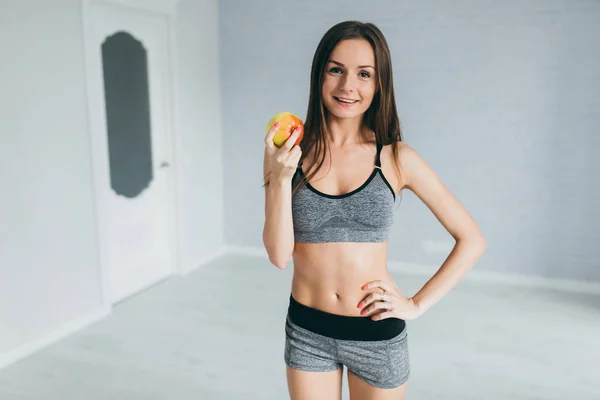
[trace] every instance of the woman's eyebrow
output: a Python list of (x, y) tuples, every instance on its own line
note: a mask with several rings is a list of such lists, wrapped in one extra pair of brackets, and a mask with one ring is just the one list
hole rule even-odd
[[(337, 61), (330, 59), (329, 61), (332, 63), (336, 64), (340, 66), (344, 66), (345, 65)], [(358, 66), (358, 68), (369, 68), (376, 69), (373, 66), (369, 65), (360, 65), (362, 66)]]

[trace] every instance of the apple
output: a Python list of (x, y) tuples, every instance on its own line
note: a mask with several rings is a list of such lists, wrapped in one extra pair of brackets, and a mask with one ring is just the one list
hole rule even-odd
[(268, 132), (276, 122), (280, 122), (279, 127), (273, 138), (274, 145), (280, 148), (286, 141), (297, 127), (299, 131), (299, 135), (294, 145), (298, 145), (302, 140), (304, 132), (304, 125), (302, 120), (297, 116), (290, 112), (281, 112), (270, 119), (265, 130)]

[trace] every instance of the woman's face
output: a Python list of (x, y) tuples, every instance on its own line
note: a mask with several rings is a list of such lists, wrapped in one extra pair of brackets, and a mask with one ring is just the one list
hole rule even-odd
[(376, 69), (374, 52), (368, 41), (360, 39), (350, 39), (339, 42), (332, 52), (327, 63), (322, 88), (322, 99), (325, 106), (331, 114), (338, 118), (352, 118), (361, 117), (369, 108), (376, 90)]

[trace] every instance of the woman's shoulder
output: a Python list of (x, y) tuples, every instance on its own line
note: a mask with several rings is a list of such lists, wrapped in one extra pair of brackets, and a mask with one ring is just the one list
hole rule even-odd
[(403, 179), (405, 183), (409, 184), (416, 179), (420, 180), (427, 179), (432, 179), (435, 177), (435, 173), (432, 168), (422, 155), (413, 147), (403, 142), (399, 141), (393, 145), (396, 146), (396, 159), (399, 167), (402, 173)]
[(413, 148), (403, 140), (395, 139), (388, 139), (382, 143), (382, 149), (388, 149), (388, 151), (393, 151), (400, 156), (404, 157), (406, 154), (415, 152), (414, 148)]
[(418, 172), (423, 166), (425, 162), (417, 150), (413, 147), (403, 142), (399, 142), (396, 144), (397, 148), (397, 157), (400, 168), (410, 174), (411, 173)]
[(382, 152), (382, 157), (386, 160), (389, 166), (395, 166), (394, 170), (399, 175), (395, 177), (402, 183), (402, 187), (406, 185), (410, 180), (410, 176), (415, 169), (415, 167), (418, 163), (419, 155), (415, 149), (406, 143), (398, 140), (383, 146)]
[(394, 142), (383, 145), (383, 149), (387, 149), (390, 153), (394, 154), (398, 162), (402, 163), (402, 161), (418, 155), (415, 149), (409, 145), (405, 142), (398, 140), (394, 141)]
[(412, 147), (406, 143), (402, 141), (397, 141), (392, 144), (396, 147), (398, 156), (399, 159), (409, 157), (415, 154), (416, 150)]

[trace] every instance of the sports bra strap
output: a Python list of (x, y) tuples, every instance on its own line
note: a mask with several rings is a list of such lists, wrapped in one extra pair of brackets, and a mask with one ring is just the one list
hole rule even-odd
[(381, 163), (380, 154), (383, 146), (382, 145), (378, 140), (377, 142), (377, 151), (375, 165), (380, 168), (381, 168)]

